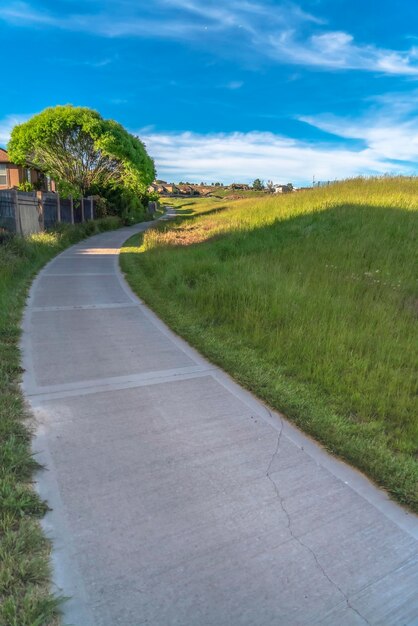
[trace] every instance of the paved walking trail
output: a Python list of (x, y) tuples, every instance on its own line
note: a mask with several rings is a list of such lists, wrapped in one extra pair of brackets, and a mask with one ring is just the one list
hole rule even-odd
[(118, 248), (132, 233), (147, 227), (139, 224), (133, 228), (102, 234), (77, 244), (53, 260), (34, 281), (24, 321), (24, 389), (37, 419), (37, 434), (34, 445), (47, 469), (39, 473), (39, 489), (52, 508), (44, 524), (54, 541), (55, 584), (64, 594), (74, 596), (66, 605), (65, 623), (77, 626), (174, 626), (311, 625), (418, 624), (418, 519), (398, 507), (359, 474), (328, 455), (278, 415), (269, 413), (261, 404), (173, 334), (129, 290), (118, 269)]

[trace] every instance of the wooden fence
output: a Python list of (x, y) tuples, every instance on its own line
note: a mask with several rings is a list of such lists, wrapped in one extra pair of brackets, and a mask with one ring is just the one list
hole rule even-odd
[(59, 223), (79, 223), (94, 219), (94, 197), (77, 199), (71, 198), (61, 198), (58, 193), (46, 192), (22, 192), (15, 189), (0, 190), (0, 228), (23, 235), (41, 232), (52, 228)]

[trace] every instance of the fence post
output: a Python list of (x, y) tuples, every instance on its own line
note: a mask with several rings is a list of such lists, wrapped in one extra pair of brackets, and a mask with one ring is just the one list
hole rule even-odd
[(90, 206), (90, 210), (91, 220), (94, 220), (94, 198), (93, 196), (89, 196)]
[(83, 224), (85, 222), (85, 218), (84, 201), (84, 197), (82, 197), (81, 200), (81, 220)]
[(71, 224), (74, 224), (74, 211), (73, 196), (70, 196), (70, 204), (71, 220)]
[(61, 221), (61, 209), (60, 196), (58, 192), (57, 192), (56, 196), (57, 200), (57, 222), (60, 223)]
[(44, 195), (42, 191), (38, 191), (37, 190), (36, 195), (38, 202), (38, 216), (40, 227), (40, 232), (44, 232), (45, 228), (44, 223), (44, 214), (43, 199), (43, 195)]
[(18, 195), (17, 196), (18, 193), (16, 188), (15, 188), (11, 190), (12, 195), (12, 199), (14, 207), (15, 227), (15, 231), (17, 234), (21, 234), (20, 221), (19, 216)]

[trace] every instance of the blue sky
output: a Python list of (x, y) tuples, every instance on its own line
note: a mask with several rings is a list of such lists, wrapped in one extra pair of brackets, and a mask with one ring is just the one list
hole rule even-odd
[(160, 179), (219, 182), (250, 181), (257, 177), (281, 182), (309, 183), (314, 175), (317, 180), (330, 180), (359, 174), (418, 173), (418, 12), (413, 0), (334, 0), (302, 0), (293, 3), (274, 0), (147, 0), (83, 0), (37, 0), (27, 2), (0, 0), (0, 42), (6, 55), (0, 101), (0, 144), (6, 144), (12, 125), (51, 105), (69, 103), (96, 108), (103, 116), (114, 118), (143, 139), (156, 162)]

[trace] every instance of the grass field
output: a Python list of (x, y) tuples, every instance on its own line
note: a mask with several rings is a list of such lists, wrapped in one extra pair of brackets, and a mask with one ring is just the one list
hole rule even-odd
[(225, 200), (179, 201), (176, 205), (182, 218), (128, 241), (120, 261), (134, 290), (178, 332), (272, 406), (284, 412), (294, 422), (334, 452), (360, 468), (402, 502), (418, 512), (418, 413), (417, 408), (418, 284), (417, 279), (418, 179), (383, 178), (352, 180), (291, 195), (230, 201)]
[(215, 186), (213, 190), (213, 195), (223, 199), (223, 198), (227, 198), (237, 196), (244, 198), (262, 197), (265, 196), (265, 192), (261, 191), (256, 191), (252, 189), (247, 190), (219, 189), (218, 190)]
[(0, 478), (0, 626), (50, 626), (57, 623), (60, 601), (50, 594), (49, 544), (42, 533), (38, 521), (47, 509), (47, 505), (38, 498), (31, 486), (32, 474), (37, 465), (30, 452), (30, 433), (24, 401), (18, 385), (21, 376), (19, 345), (21, 315), (31, 279), (40, 268), (61, 250), (91, 234), (115, 228), (121, 225), (119, 218), (107, 218), (73, 227), (64, 227), (58, 232), (34, 235), (25, 239), (17, 237), (0, 241)]
[(189, 201), (214, 201), (221, 199), (235, 199), (258, 198), (267, 196), (265, 191), (257, 191), (252, 189), (246, 190), (235, 190), (227, 188), (221, 188), (213, 187), (212, 193), (212, 197), (208, 196), (196, 196), (196, 198), (179, 197), (161, 197), (162, 204), (173, 206), (177, 204), (177, 203), (182, 204)]

